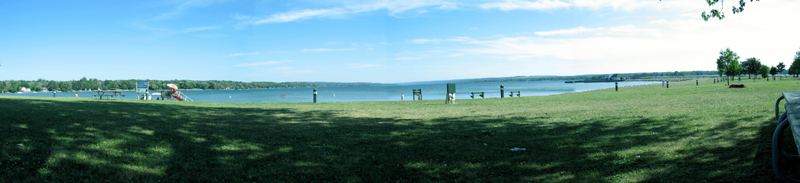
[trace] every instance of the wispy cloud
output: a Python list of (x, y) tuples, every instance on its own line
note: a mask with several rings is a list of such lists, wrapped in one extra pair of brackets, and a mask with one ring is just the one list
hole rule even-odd
[(256, 52), (252, 52), (250, 53), (237, 53), (229, 54), (229, 56), (240, 56), (251, 55), (255, 55), (260, 53)]
[(199, 27), (187, 28), (182, 30), (181, 33), (187, 33), (200, 31), (209, 30), (218, 29), (222, 27), (216, 26), (207, 26), (205, 27)]
[(244, 15), (238, 14), (232, 17), (239, 20), (241, 25), (254, 25), (270, 23), (280, 23), (289, 22), (306, 19), (321, 18), (345, 18), (355, 14), (384, 10), (388, 12), (392, 16), (412, 10), (417, 10), (414, 14), (418, 15), (426, 13), (434, 9), (443, 9), (448, 10), (461, 9), (461, 7), (475, 7), (485, 9), (498, 9), (503, 11), (524, 10), (536, 11), (558, 9), (578, 8), (599, 9), (603, 9), (610, 8), (615, 10), (622, 9), (630, 11), (641, 9), (674, 9), (683, 12), (688, 11), (692, 12), (706, 8), (705, 2), (693, 0), (649, 1), (633, 0), (485, 0), (480, 3), (468, 3), (454, 2), (450, 0), (379, 0), (375, 1), (360, 1), (365, 3), (346, 1), (337, 6), (335, 5), (331, 8), (311, 8), (299, 9), (273, 14), (265, 17)]
[(393, 59), (394, 60), (417, 60), (422, 58), (414, 57), (398, 57)]
[[(583, 27), (578, 27), (576, 28), (565, 29), (546, 31), (538, 31), (534, 33), (535, 35), (544, 36), (563, 35), (571, 35), (581, 33), (592, 32), (598, 29), (585, 28)], [(601, 29), (603, 28), (598, 28)]]
[(334, 17), (339, 16), (350, 13), (346, 10), (338, 8), (334, 9), (311, 9), (297, 10), (284, 13), (275, 14), (267, 18), (262, 18), (240, 15), (236, 15), (235, 18), (243, 21), (247, 24), (255, 24), (253, 25), (268, 23), (277, 23), (294, 21), (300, 19), (310, 18), (327, 17)]
[(220, 3), (228, 0), (187, 0), (181, 2), (170, 11), (168, 12), (163, 13), (153, 18), (153, 19), (157, 20), (161, 20), (174, 18), (188, 13), (190, 9), (194, 8), (205, 7), (216, 3)]
[(478, 5), (478, 7), (485, 9), (492, 9), (496, 8), (502, 10), (513, 10), (517, 9), (534, 10), (542, 10), (562, 8), (566, 8), (572, 6), (570, 3), (559, 1), (561, 0), (539, 0), (535, 1), (515, 0), (507, 0), (503, 2), (499, 2), (487, 3)]
[(320, 48), (316, 49), (303, 49), (300, 51), (305, 52), (322, 52), (339, 51), (349, 51), (353, 50), (352, 48), (348, 49), (333, 49), (323, 48)]
[(381, 66), (383, 65), (371, 64), (350, 64), (350, 68), (360, 68), (377, 67)]
[[(382, 10), (388, 11), (390, 15), (394, 15), (400, 13), (410, 10), (426, 7), (438, 6), (439, 9), (456, 9), (462, 3), (456, 3), (443, 0), (422, 0), (400, 1), (383, 0), (381, 1), (367, 1), (370, 3), (364, 3), (360, 4), (354, 3), (345, 3), (341, 7), (322, 9), (303, 9), (274, 14), (267, 17), (257, 17), (242, 15), (237, 15), (233, 17), (243, 22), (241, 23), (255, 25), (269, 23), (278, 23), (289, 22), (303, 19), (318, 18), (338, 18), (348, 16), (352, 14)], [(419, 10), (416, 14), (422, 14), (427, 12), (429, 10)]]
[(457, 38), (445, 39), (416, 39), (408, 41), (406, 42), (409, 42), (419, 44), (433, 43), (448, 42), (461, 42), (473, 40), (471, 38), (467, 37), (455, 37)]
[(268, 61), (264, 62), (258, 62), (243, 64), (236, 65), (236, 66), (243, 67), (257, 66), (264, 65), (269, 65), (281, 63), (282, 62), (276, 61)]
[[(766, 7), (752, 8), (747, 16), (732, 16), (724, 21), (706, 22), (696, 17), (682, 17), (670, 20), (660, 20), (634, 25), (627, 25), (590, 28), (581, 27), (537, 32), (535, 36), (524, 36), (472, 41), (465, 43), (479, 47), (459, 50), (464, 53), (491, 56), (511, 60), (524, 60), (532, 62), (542, 62), (538, 60), (549, 60), (553, 62), (586, 63), (593, 63), (591, 69), (613, 71), (622, 68), (634, 69), (653, 68), (661, 70), (714, 68), (713, 61), (718, 55), (719, 49), (730, 48), (744, 57), (754, 56), (764, 60), (774, 60), (764, 65), (774, 65), (783, 60), (790, 60), (789, 55), (797, 50), (796, 42), (800, 40), (800, 35), (790, 33), (792, 25), (785, 24), (786, 19), (773, 20), (774, 17), (789, 16), (790, 8), (784, 6), (799, 4), (783, 2), (776, 7), (771, 3), (758, 4)], [(768, 32), (771, 34), (759, 36), (738, 36), (750, 32)], [(751, 43), (763, 43), (768, 41), (770, 46), (755, 46)], [(749, 25), (745, 30), (740, 25)]]
[(152, 37), (140, 38), (141, 39), (153, 39), (172, 36), (182, 34), (198, 32), (212, 30), (222, 28), (218, 26), (191, 27), (189, 28), (178, 29), (158, 28), (145, 25), (141, 24), (132, 24), (133, 28), (140, 30), (149, 31), (154, 35)]
[(297, 75), (303, 74), (307, 74), (314, 73), (313, 71), (309, 70), (295, 70), (289, 67), (274, 67), (276, 68), (272, 68), (269, 70), (274, 70), (282, 74)]

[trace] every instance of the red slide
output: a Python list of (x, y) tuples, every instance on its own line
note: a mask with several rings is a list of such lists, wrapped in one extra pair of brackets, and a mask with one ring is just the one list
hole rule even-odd
[(183, 101), (183, 100), (180, 95), (174, 95), (173, 97), (177, 99), (179, 101)]

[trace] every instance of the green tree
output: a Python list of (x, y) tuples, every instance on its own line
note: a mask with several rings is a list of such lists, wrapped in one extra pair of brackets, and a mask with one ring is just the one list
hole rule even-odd
[(753, 57), (749, 58), (747, 58), (745, 62), (744, 60), (741, 64), (744, 70), (744, 74), (748, 74), (748, 79), (749, 79), (751, 74), (753, 75), (760, 74), (758, 73), (762, 66), (760, 60)]
[(55, 81), (50, 81), (48, 85), (47, 86), (48, 90), (53, 91), (57, 91), (59, 87), (57, 82)]
[(62, 82), (61, 81), (59, 90), (63, 92), (73, 91), (72, 90), (72, 83), (70, 82)]
[(763, 78), (769, 77), (768, 76), (770, 70), (768, 66), (762, 65), (758, 71), (758, 74), (761, 75), (762, 79)]
[(800, 75), (800, 62), (794, 61), (790, 66), (788, 70), (788, 74), (790, 75), (797, 76), (799, 73)]
[(743, 69), (739, 62), (735, 60), (734, 60), (730, 62), (729, 61), (728, 66), (725, 71), (725, 75), (726, 75), (732, 79), (733, 79), (733, 77), (737, 76), (743, 73)]
[(777, 72), (779, 73), (783, 73), (781, 72), (785, 71), (785, 64), (783, 62), (779, 62), (779, 63), (776, 68), (777, 68)]
[[(735, 73), (732, 71), (733, 72), (728, 72), (727, 70), (733, 62), (737, 64), (735, 65), (739, 65), (738, 60), (740, 57), (735, 53), (728, 48), (724, 49), (726, 50), (721, 50), (720, 53), (720, 57), (716, 60), (717, 65), (717, 69), (719, 76), (723, 76), (723, 74), (727, 75), (728, 76), (734, 76), (729, 74), (730, 73)], [(741, 68), (741, 66), (738, 67)]]
[(773, 65), (770, 69), (769, 73), (773, 76), (774, 79), (775, 75), (779, 73), (777, 68), (774, 66)]
[(788, 70), (790, 75), (794, 75), (796, 76), (800, 74), (800, 51), (798, 51), (794, 57), (794, 60), (790, 66)]
[[(724, 7), (724, 0), (706, 0), (707, 4), (711, 6), (715, 5), (716, 3), (720, 3), (721, 7), (720, 9), (712, 9), (707, 15), (706, 10), (702, 12), (701, 16), (706, 22), (710, 18), (719, 18), (720, 21), (726, 17), (722, 11)], [(738, 8), (735, 4), (732, 8), (732, 11), (734, 14), (743, 12), (744, 11), (745, 3), (746, 5), (745, 0), (739, 0), (739, 6)], [(750, 0), (751, 3), (754, 0)]]

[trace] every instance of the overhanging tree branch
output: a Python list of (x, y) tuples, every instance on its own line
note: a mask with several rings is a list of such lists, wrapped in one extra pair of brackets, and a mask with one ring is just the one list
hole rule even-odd
[[(708, 12), (710, 13), (706, 13), (706, 11), (702, 12), (701, 17), (705, 20), (703, 21), (708, 21), (709, 18), (713, 18), (715, 17), (721, 20), (725, 18), (725, 16), (722, 10), (723, 10), (724, 6), (724, 0), (706, 0), (707, 4), (711, 6), (715, 5), (716, 3), (720, 3), (721, 6), (720, 9), (713, 9)], [(743, 12), (746, 4), (745, 0), (739, 0), (739, 6), (732, 6), (732, 11), (734, 14)], [(756, 1), (761, 1), (759, 0), (755, 0)], [(749, 1), (751, 2), (754, 0)]]

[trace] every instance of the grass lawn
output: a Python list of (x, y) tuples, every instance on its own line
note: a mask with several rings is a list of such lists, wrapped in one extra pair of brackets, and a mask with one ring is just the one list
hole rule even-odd
[[(617, 92), (612, 89), (549, 96), (479, 99), (458, 99), (454, 105), (445, 105), (443, 100), (371, 102), (307, 103), (258, 103), (254, 104), (121, 100), (116, 101), (75, 98), (48, 98), (0, 97), (0, 180), (16, 182), (381, 182), (748, 182), (776, 182), (771, 166), (771, 137), (775, 127), (774, 103), (783, 91), (799, 91), (800, 79), (785, 79), (777, 81), (746, 80), (731, 82), (747, 84), (747, 89), (729, 89), (722, 83), (713, 84), (707, 79), (701, 79), (701, 86), (695, 86), (695, 81), (671, 82), (669, 90), (658, 85), (623, 87)], [(515, 147), (526, 148), (526, 151), (509, 151)]]

